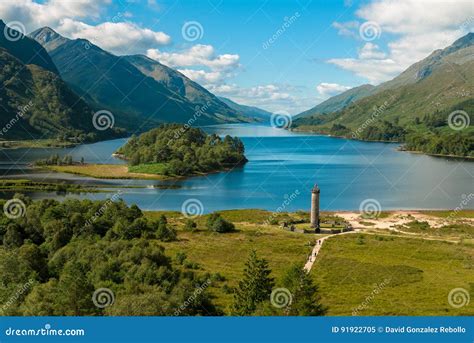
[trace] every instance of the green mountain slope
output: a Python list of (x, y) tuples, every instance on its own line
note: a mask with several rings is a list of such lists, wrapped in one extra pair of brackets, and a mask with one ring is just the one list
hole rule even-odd
[(223, 121), (234, 122), (247, 121), (251, 118), (246, 118), (244, 114), (234, 109), (226, 104), (213, 94), (208, 91), (204, 88), (181, 73), (158, 62), (143, 55), (133, 55), (129, 56), (123, 56), (125, 59), (137, 68), (144, 74), (151, 77), (156, 81), (177, 94), (185, 98), (200, 108), (205, 115), (214, 116)]
[(219, 99), (230, 107), (249, 118), (254, 118), (258, 121), (263, 122), (269, 122), (271, 117), (272, 113), (257, 107), (239, 104), (227, 98), (223, 97), (218, 97)]
[[(436, 154), (448, 154), (468, 156), (474, 156), (473, 106), (474, 92), (474, 34), (470, 33), (445, 49), (437, 51), (409, 68), (398, 77), (376, 88), (376, 93), (358, 101), (337, 112), (325, 115), (317, 115), (298, 119), (293, 122), (293, 128), (299, 130), (308, 130), (367, 140), (401, 141), (406, 142), (409, 149), (414, 149)], [(449, 127), (448, 116), (455, 110), (467, 112), (464, 116), (472, 125), (461, 130), (454, 130)], [(413, 139), (421, 134), (432, 138), (422, 144), (414, 144)], [(462, 149), (447, 148), (454, 137), (459, 138)]]
[(365, 84), (357, 87), (352, 88), (342, 93), (332, 97), (328, 99), (314, 107), (295, 116), (294, 119), (308, 117), (319, 114), (323, 114), (328, 113), (335, 112), (340, 110), (354, 102), (368, 96), (372, 94), (375, 87), (369, 84)]
[(7, 50), (10, 54), (18, 59), (25, 64), (32, 64), (40, 66), (44, 69), (58, 74), (58, 71), (51, 58), (42, 46), (38, 42), (23, 35), (18, 31), (8, 28), (2, 20), (0, 20), (0, 46)]
[[(145, 130), (164, 122), (173, 122), (184, 123), (195, 117), (197, 113), (201, 108), (184, 96), (163, 82), (158, 82), (152, 77), (145, 74), (129, 61), (128, 57), (116, 56), (85, 40), (81, 39), (70, 40), (61, 36), (49, 28), (41, 28), (28, 35), (43, 45), (48, 51), (61, 74), (62, 78), (72, 86), (79, 95), (96, 103), (113, 112), (117, 122), (131, 130)], [(199, 124), (213, 124), (240, 120), (236, 118), (228, 118), (226, 113), (204, 112), (199, 118)]]
[[(110, 129), (102, 131), (95, 129), (93, 122), (94, 110), (75, 94), (59, 76), (53, 63), (44, 49), (35, 41), (24, 36), (21, 40), (15, 42), (0, 40), (0, 103), (0, 140), (55, 138), (74, 142), (81, 141), (91, 141), (113, 137), (120, 135), (120, 130)], [(12, 48), (17, 42), (21, 48), (16, 47)], [(35, 56), (33, 59), (24, 56)], [(24, 63), (25, 58), (29, 63)]]

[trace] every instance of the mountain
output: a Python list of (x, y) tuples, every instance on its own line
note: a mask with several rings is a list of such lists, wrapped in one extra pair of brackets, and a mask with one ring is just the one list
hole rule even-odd
[(432, 74), (436, 70), (447, 67), (451, 64), (461, 64), (471, 61), (474, 57), (474, 50), (473, 46), (474, 34), (470, 33), (459, 39), (450, 46), (444, 49), (437, 50), (424, 59), (412, 65), (398, 76), (375, 87), (368, 84), (352, 88), (347, 91), (335, 96), (312, 108), (295, 116), (294, 119), (313, 116), (319, 114), (336, 112), (346, 107), (352, 103), (365, 97), (379, 93), (384, 91), (414, 84), (424, 79)]
[[(435, 51), (427, 57), (411, 66), (397, 77), (374, 88), (371, 95), (361, 99), (334, 113), (314, 115), (309, 117), (299, 118), (293, 121), (293, 128), (299, 130), (308, 130), (367, 140), (399, 141), (406, 142), (409, 149), (414, 149), (436, 154), (446, 154), (468, 156), (474, 156), (474, 135), (472, 114), (474, 107), (474, 34), (470, 33), (444, 49)], [(468, 124), (464, 130), (452, 130), (448, 124), (449, 115), (454, 111), (465, 111), (463, 120)]]
[(41, 45), (34, 40), (25, 37), (22, 33), (11, 28), (6, 27), (5, 23), (0, 19), (0, 44), (4, 49), (8, 50), (9, 54), (15, 57), (23, 63), (26, 64), (34, 64), (54, 73), (59, 74), (57, 69), (49, 55)]
[[(79, 95), (114, 113), (116, 121), (121, 125), (131, 130), (145, 130), (153, 127), (163, 122), (172, 122), (185, 123), (199, 114), (199, 125), (211, 124), (240, 121), (236, 113), (227, 107), (221, 106), (212, 98), (212, 94), (207, 94), (210, 104), (211, 111), (202, 110), (202, 100), (196, 103), (189, 100), (193, 95), (194, 88), (199, 89), (194, 85), (189, 86), (188, 94), (176, 91), (177, 87), (170, 87), (164, 76), (159, 82), (158, 72), (154, 72), (156, 65), (150, 61), (144, 63), (142, 58), (116, 56), (83, 39), (70, 40), (60, 35), (49, 28), (45, 27), (32, 32), (29, 36), (43, 45), (56, 65), (63, 79), (71, 85)], [(169, 75), (170, 83), (177, 82), (181, 78), (167, 70), (165, 74)], [(140, 65), (140, 69), (130, 62), (131, 60)]]
[[(118, 132), (113, 130), (99, 131), (95, 129), (92, 120), (94, 111), (70, 89), (66, 83), (61, 79), (54, 64), (47, 53), (36, 41), (24, 36), (16, 41), (1, 39), (5, 36), (1, 34), (0, 39), (0, 110), (0, 140), (20, 139), (59, 138), (75, 141), (79, 140), (91, 141), (101, 138), (115, 137)], [(12, 35), (21, 35), (20, 32), (9, 29)], [(1, 22), (0, 30), (4, 32), (5, 25)]]
[(344, 92), (334, 96), (328, 99), (314, 107), (295, 116), (293, 119), (312, 116), (317, 114), (321, 114), (335, 112), (340, 110), (354, 102), (368, 96), (373, 93), (375, 87), (369, 84), (365, 84), (360, 86), (352, 88)]
[(122, 56), (144, 74), (152, 78), (175, 93), (185, 98), (198, 107), (204, 112), (211, 113), (224, 121), (235, 122), (250, 120), (237, 111), (226, 104), (213, 94), (181, 73), (154, 60), (143, 55)]
[(237, 111), (246, 117), (253, 118), (258, 121), (263, 122), (268, 122), (272, 115), (272, 113), (257, 107), (239, 104), (227, 98), (223, 97), (218, 97), (221, 101), (233, 109)]

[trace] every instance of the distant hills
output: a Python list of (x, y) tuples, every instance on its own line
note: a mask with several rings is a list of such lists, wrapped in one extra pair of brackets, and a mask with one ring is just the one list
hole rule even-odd
[[(419, 150), (435, 154), (474, 156), (474, 133), (472, 129), (474, 102), (474, 33), (469, 33), (445, 49), (437, 50), (424, 59), (414, 64), (394, 79), (372, 88), (368, 89), (369, 93), (355, 101), (351, 101), (344, 107), (331, 113), (321, 114), (313, 114), (312, 109), (305, 115), (301, 113), (293, 123), (293, 129), (307, 131), (307, 130), (366, 140), (398, 141), (407, 143), (407, 148), (411, 150)], [(459, 131), (451, 129), (448, 124), (448, 116), (454, 111), (464, 111), (467, 115), (466, 121), (471, 123), (471, 126)], [(325, 102), (335, 102), (334, 97)], [(452, 142), (457, 141), (457, 148)]]
[[(0, 35), (0, 109), (0, 140), (19, 139), (32, 139), (56, 137), (72, 141), (90, 141), (112, 137), (121, 134), (118, 130), (101, 131), (95, 130), (92, 121), (94, 110), (84, 101), (77, 96), (60, 77), (53, 62), (43, 47), (34, 40), (24, 36), (18, 31), (10, 32), (19, 39), (15, 41), (8, 40), (4, 34)], [(0, 32), (4, 33), (5, 25), (0, 19)]]
[(371, 95), (376, 87), (369, 84), (365, 84), (360, 86), (352, 88), (342, 93), (332, 97), (312, 108), (295, 116), (293, 119), (308, 117), (319, 114), (329, 113), (338, 111), (348, 106), (352, 103), (365, 97)]
[(272, 113), (257, 107), (251, 106), (242, 105), (235, 102), (230, 99), (223, 97), (218, 97), (222, 102), (226, 104), (230, 107), (249, 118), (254, 118), (258, 121), (263, 122), (269, 122), (271, 117)]

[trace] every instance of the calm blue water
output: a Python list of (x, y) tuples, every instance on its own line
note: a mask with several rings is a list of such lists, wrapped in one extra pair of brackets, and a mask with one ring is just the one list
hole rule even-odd
[[(474, 162), (432, 157), (395, 151), (398, 144), (360, 142), (323, 136), (298, 134), (262, 126), (238, 125), (224, 125), (204, 128), (209, 132), (235, 135), (242, 138), (249, 161), (244, 167), (225, 172), (173, 182), (166, 182), (142, 180), (100, 180), (55, 173), (33, 173), (26, 165), (39, 158), (47, 157), (53, 153), (70, 154), (77, 160), (83, 156), (88, 163), (124, 163), (112, 157), (111, 153), (124, 143), (125, 139), (108, 141), (67, 149), (33, 149), (0, 150), (0, 172), (4, 177), (18, 177), (82, 183), (101, 183), (105, 187), (113, 185), (151, 185), (177, 184), (180, 189), (124, 188), (122, 198), (129, 204), (135, 203), (143, 209), (180, 210), (184, 201), (191, 198), (198, 199), (203, 205), (205, 212), (224, 209), (247, 208), (259, 208), (273, 210), (283, 206), (290, 211), (302, 209), (307, 210), (309, 206), (310, 188), (317, 182), (321, 190), (321, 210), (357, 210), (361, 202), (367, 199), (376, 199), (383, 209), (453, 208), (459, 206), (464, 196), (474, 192)], [(80, 195), (69, 194), (65, 197), (101, 199), (109, 197), (110, 193)], [(35, 198), (55, 197), (60, 199), (66, 196), (52, 193), (29, 194)], [(470, 203), (465, 208), (474, 208), (474, 203)], [(5, 193), (4, 197), (12, 196)]]

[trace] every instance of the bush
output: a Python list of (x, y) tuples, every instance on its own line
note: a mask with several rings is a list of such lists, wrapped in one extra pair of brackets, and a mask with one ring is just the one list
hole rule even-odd
[(221, 233), (231, 232), (235, 230), (235, 228), (234, 224), (230, 222), (225, 220), (219, 213), (212, 213), (209, 217), (207, 223), (207, 228), (211, 231)]

